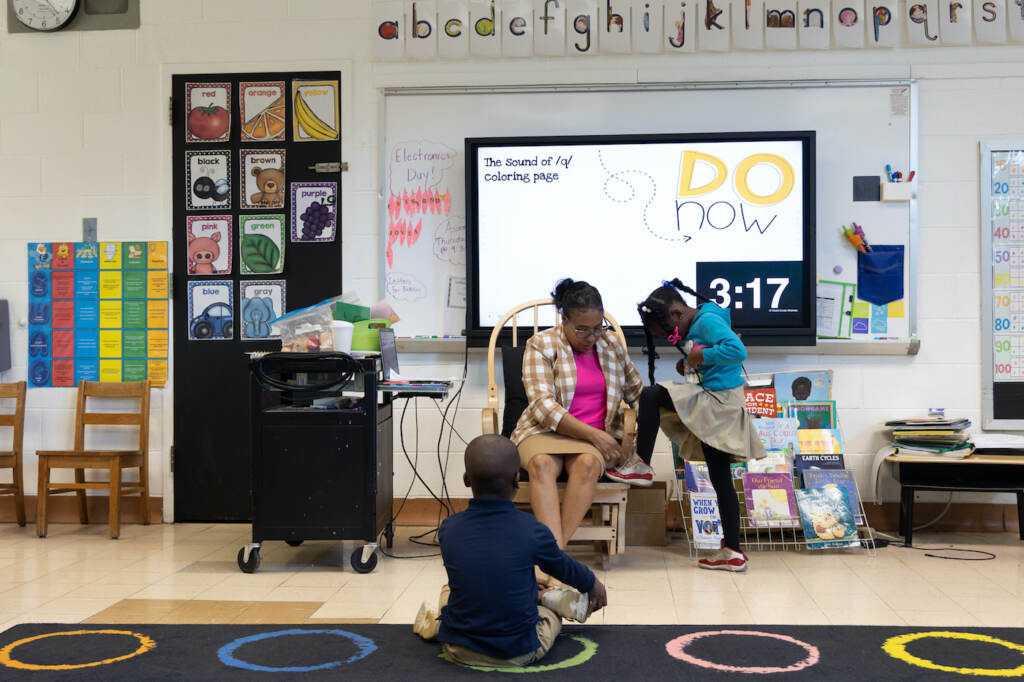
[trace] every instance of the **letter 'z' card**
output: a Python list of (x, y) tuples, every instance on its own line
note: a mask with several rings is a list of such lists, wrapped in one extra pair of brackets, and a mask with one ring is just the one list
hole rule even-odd
[(224, 142), (229, 140), (231, 124), (230, 116), (232, 87), (230, 83), (186, 83), (185, 90), (186, 142)]
[(337, 220), (337, 184), (332, 182), (303, 182), (301, 183), (291, 183), (291, 238), (293, 242), (329, 242), (334, 240)]

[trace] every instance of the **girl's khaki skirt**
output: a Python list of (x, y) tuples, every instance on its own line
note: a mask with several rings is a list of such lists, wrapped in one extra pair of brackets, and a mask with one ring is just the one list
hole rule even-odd
[(597, 458), (603, 471), (606, 462), (598, 450), (591, 443), (552, 432), (530, 435), (522, 441), (518, 446), (521, 467), (527, 470), (530, 459), (537, 454), (559, 455), (590, 454)]
[(667, 381), (659, 384), (668, 390), (676, 411), (662, 409), (660, 413), (662, 430), (680, 449), (680, 455), (686, 460), (704, 460), (701, 442), (729, 454), (738, 462), (766, 457), (765, 449), (755, 430), (750, 415), (746, 412), (744, 391), (742, 387), (713, 391), (707, 390), (698, 384), (689, 384)]

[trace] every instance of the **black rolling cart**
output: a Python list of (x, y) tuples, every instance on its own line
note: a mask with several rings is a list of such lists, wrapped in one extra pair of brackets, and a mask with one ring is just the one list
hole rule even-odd
[(377, 541), (383, 531), (389, 548), (393, 538), (392, 397), (378, 394), (379, 357), (356, 359), (342, 353), (271, 353), (250, 359), (250, 415), (252, 463), (252, 542), (238, 550), (239, 569), (250, 574), (259, 567), (261, 543), (277, 539), (296, 547), (306, 540), (362, 540), (366, 543), (349, 557), (354, 570), (365, 574), (377, 565)]

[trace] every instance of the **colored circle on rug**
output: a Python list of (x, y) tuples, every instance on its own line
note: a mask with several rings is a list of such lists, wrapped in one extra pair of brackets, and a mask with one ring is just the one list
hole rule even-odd
[(906, 648), (907, 644), (921, 639), (932, 638), (962, 640), (995, 644), (1024, 654), (1024, 645), (1015, 643), (978, 633), (946, 631), (933, 631), (929, 632), (910, 633), (891, 637), (882, 645), (882, 649), (893, 658), (918, 667), (966, 675), (1008, 677), (1024, 677), (1024, 664), (1013, 668), (996, 669), (984, 668), (971, 668), (942, 665), (909, 653)]
[[(58, 671), (79, 669), (106, 665), (132, 658), (153, 649), (156, 645), (155, 641), (143, 634), (125, 630), (105, 630), (82, 630), (48, 633), (20, 639), (0, 649), (0, 664), (12, 668), (27, 670), (47, 670)], [(18, 647), (39, 640), (54, 637), (92, 635), (98, 634), (111, 635), (122, 635), (136, 638), (140, 646), (134, 651), (125, 655), (86, 663), (46, 665), (29, 663), (13, 658), (10, 654)]]
[[(291, 629), (257, 634), (236, 639), (218, 650), (218, 657), (225, 665), (246, 670), (265, 672), (308, 672), (328, 669), (355, 662), (364, 658), (377, 649), (375, 642), (366, 637), (339, 629)], [(246, 644), (286, 636), (306, 636), (315, 634), (339, 636), (348, 639), (354, 643), (358, 649), (357, 653), (344, 660), (330, 661), (322, 664), (310, 666), (272, 667), (255, 664), (241, 660), (235, 656), (235, 651)]]
[(597, 643), (587, 637), (573, 636), (568, 637), (583, 646), (581, 651), (568, 659), (550, 664), (518, 667), (505, 667), (475, 666), (465, 665), (453, 660), (443, 653), (439, 657), (461, 667), (486, 672), (521, 673), (534, 673), (568, 669), (581, 665), (589, 660), (596, 654), (598, 647)]
[[(665, 647), (668, 654), (677, 659), (703, 668), (729, 672), (751, 674), (769, 674), (799, 671), (814, 665), (820, 660), (820, 653), (817, 647), (787, 635), (759, 631), (737, 630), (720, 630), (718, 631), (703, 631), (681, 636), (668, 642)], [(732, 635), (770, 638), (793, 644), (803, 649), (807, 654), (804, 659), (786, 667), (746, 667), (723, 664), (695, 657), (685, 651), (687, 646), (699, 639), (722, 635)]]

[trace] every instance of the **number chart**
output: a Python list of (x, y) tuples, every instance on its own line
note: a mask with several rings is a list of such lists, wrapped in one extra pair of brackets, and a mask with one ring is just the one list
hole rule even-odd
[(982, 261), (981, 265), (983, 297), (983, 423), (985, 428), (1019, 428), (1024, 426), (1024, 141), (1016, 143), (982, 142), (981, 149)]

